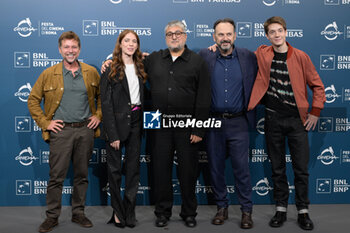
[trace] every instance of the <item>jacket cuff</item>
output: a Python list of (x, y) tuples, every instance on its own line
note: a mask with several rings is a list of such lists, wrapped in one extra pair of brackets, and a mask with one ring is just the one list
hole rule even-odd
[(320, 116), (321, 108), (313, 107), (312, 108), (310, 112), (310, 114), (318, 117)]
[(203, 139), (206, 133), (206, 130), (204, 129), (196, 129), (192, 130), (191, 134), (202, 138)]

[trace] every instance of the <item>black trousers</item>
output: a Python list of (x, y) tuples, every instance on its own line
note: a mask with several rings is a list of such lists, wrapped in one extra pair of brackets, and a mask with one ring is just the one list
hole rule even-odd
[[(110, 142), (106, 142), (107, 158), (107, 166), (108, 176), (111, 198), (111, 205), (115, 214), (116, 214), (121, 223), (127, 222), (132, 223), (136, 221), (135, 211), (136, 201), (136, 197), (138, 189), (140, 171), (141, 130), (141, 110), (132, 111), (131, 118), (131, 129), (128, 138), (120, 144), (120, 149), (116, 150), (110, 146)], [(123, 163), (125, 174), (125, 185), (124, 198), (122, 198), (120, 190), (122, 178), (122, 147), (125, 147), (125, 155)]]
[(295, 203), (298, 210), (308, 208), (309, 201), (308, 196), (308, 179), (309, 175), (308, 171), (309, 153), (309, 148), (307, 131), (306, 131), (300, 118), (298, 117), (282, 117), (277, 113), (266, 110), (265, 115), (265, 135), (267, 146), (267, 150), (272, 166), (272, 178), (274, 185), (274, 199), (277, 206), (287, 207), (289, 195), (289, 187), (286, 174), (286, 158), (285, 143), (287, 139), (292, 161), (292, 165), (294, 173), (295, 197)]
[(153, 130), (153, 140), (152, 167), (154, 180), (155, 210), (155, 216), (163, 216), (170, 217), (172, 213), (173, 199), (172, 172), (174, 157), (174, 153), (176, 150), (177, 162), (177, 176), (179, 181), (182, 201), (180, 216), (183, 218), (190, 216), (196, 216), (197, 202), (195, 191), (195, 187), (197, 178), (198, 162), (198, 144), (190, 144), (190, 130), (168, 129)]

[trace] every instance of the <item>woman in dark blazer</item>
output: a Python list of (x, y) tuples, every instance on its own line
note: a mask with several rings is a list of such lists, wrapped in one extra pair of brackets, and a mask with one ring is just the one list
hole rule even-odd
[[(106, 142), (108, 179), (109, 183), (113, 213), (112, 217), (109, 223), (113, 223), (118, 227), (134, 227), (136, 223), (135, 211), (136, 197), (139, 181), (139, 163), (141, 143), (143, 92), (143, 84), (146, 79), (146, 75), (142, 61), (142, 55), (140, 51), (140, 42), (139, 38), (135, 32), (131, 30), (124, 30), (118, 37), (113, 53), (112, 63), (108, 69), (102, 74), (100, 85), (104, 135)], [(123, 164), (125, 172), (125, 186), (124, 197), (123, 199), (120, 192), (122, 169), (122, 148), (125, 147), (125, 156), (123, 160)]]

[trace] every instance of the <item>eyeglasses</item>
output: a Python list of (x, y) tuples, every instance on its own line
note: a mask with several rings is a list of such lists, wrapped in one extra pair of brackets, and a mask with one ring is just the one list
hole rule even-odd
[(183, 34), (187, 34), (185, 32), (177, 31), (175, 32), (167, 32), (165, 35), (167, 36), (165, 37), (172, 38), (174, 34), (176, 37), (177, 38), (181, 36)]

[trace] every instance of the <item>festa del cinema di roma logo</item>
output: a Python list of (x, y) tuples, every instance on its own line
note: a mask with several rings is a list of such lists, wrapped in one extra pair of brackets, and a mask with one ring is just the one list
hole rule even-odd
[(337, 23), (335, 21), (330, 24), (329, 23), (321, 33), (326, 39), (331, 41), (337, 39), (338, 36), (344, 33), (342, 31), (341, 33), (338, 29)]
[(20, 161), (18, 162), (24, 166), (28, 166), (32, 164), (33, 162), (34, 161), (39, 159), (39, 158), (34, 156), (32, 149), (30, 147), (26, 147), (28, 148), (22, 150), (19, 154), (19, 155), (15, 157), (15, 160)]
[(331, 146), (323, 150), (319, 156), (317, 156), (317, 160), (321, 160), (322, 164), (327, 165), (333, 164), (334, 160), (339, 159), (339, 157), (335, 155), (333, 148)]
[(156, 111), (144, 112), (143, 117), (143, 129), (149, 129), (172, 128), (195, 128), (193, 127), (200, 128), (221, 128), (221, 121), (214, 118), (209, 118), (206, 120), (198, 120), (194, 118), (189, 114), (163, 114), (158, 110)]
[(27, 102), (28, 100), (28, 98), (32, 89), (31, 85), (29, 84), (31, 83), (26, 83), (28, 84), (23, 85), (19, 88), (17, 92), (15, 92), (14, 96), (18, 97), (22, 102)]
[(29, 37), (34, 31), (39, 30), (32, 26), (31, 20), (28, 18), (25, 19), (20, 21), (16, 27), (13, 30), (18, 33), (21, 37)]

